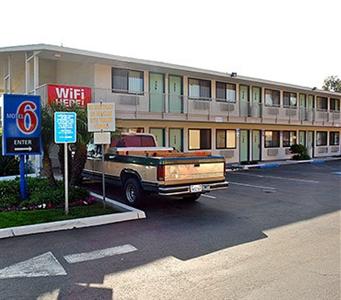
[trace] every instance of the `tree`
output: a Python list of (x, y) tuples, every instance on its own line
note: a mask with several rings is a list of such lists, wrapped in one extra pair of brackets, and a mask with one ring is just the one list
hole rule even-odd
[(46, 176), (48, 180), (50, 185), (55, 186), (56, 182), (54, 177), (52, 163), (50, 156), (50, 151), (53, 144), (53, 132), (54, 128), (53, 113), (53, 109), (49, 106), (47, 105), (42, 107), (42, 136), (43, 158), (43, 175), (45, 175)]
[(341, 92), (341, 79), (338, 78), (338, 76), (329, 76), (324, 80), (323, 89), (327, 91), (340, 92)]

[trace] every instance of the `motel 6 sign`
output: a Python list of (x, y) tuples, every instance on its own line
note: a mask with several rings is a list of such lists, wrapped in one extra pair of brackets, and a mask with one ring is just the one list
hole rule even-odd
[(2, 151), (3, 155), (28, 155), (41, 154), (41, 105), (40, 96), (9, 94), (3, 94), (3, 144)]

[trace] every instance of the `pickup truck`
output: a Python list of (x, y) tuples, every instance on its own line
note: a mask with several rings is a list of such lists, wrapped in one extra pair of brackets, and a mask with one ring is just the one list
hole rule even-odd
[(186, 201), (194, 201), (198, 199), (201, 194), (220, 189), (227, 189), (228, 183), (225, 179), (225, 161), (223, 157), (219, 156), (214, 156), (207, 152), (193, 152), (187, 153), (179, 152), (173, 148), (163, 147), (158, 147), (154, 136), (150, 134), (139, 133), (137, 134), (122, 134), (115, 138), (105, 152), (104, 157), (104, 167), (102, 164), (102, 158), (96, 147), (88, 150), (88, 158), (83, 172), (84, 176), (92, 178), (101, 176), (103, 167), (106, 178), (106, 181), (117, 184), (123, 188), (123, 194), (127, 203), (134, 206), (140, 206), (145, 195), (152, 193), (157, 194), (162, 196), (179, 197)]

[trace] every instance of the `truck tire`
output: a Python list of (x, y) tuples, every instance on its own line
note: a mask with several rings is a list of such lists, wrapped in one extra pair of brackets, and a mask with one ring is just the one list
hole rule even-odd
[(129, 177), (124, 183), (124, 187), (123, 190), (125, 199), (128, 204), (134, 206), (138, 206), (142, 203), (143, 197), (143, 190), (140, 183), (138, 179), (133, 177)]
[(182, 199), (187, 202), (194, 202), (200, 198), (201, 194), (199, 193), (194, 193), (196, 194), (192, 194), (184, 196), (183, 197)]

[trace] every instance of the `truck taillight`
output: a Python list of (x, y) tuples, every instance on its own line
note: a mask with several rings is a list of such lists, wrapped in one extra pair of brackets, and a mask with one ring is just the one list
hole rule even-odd
[(158, 166), (157, 167), (157, 180), (160, 181), (164, 181), (165, 179), (165, 165), (160, 165)]

